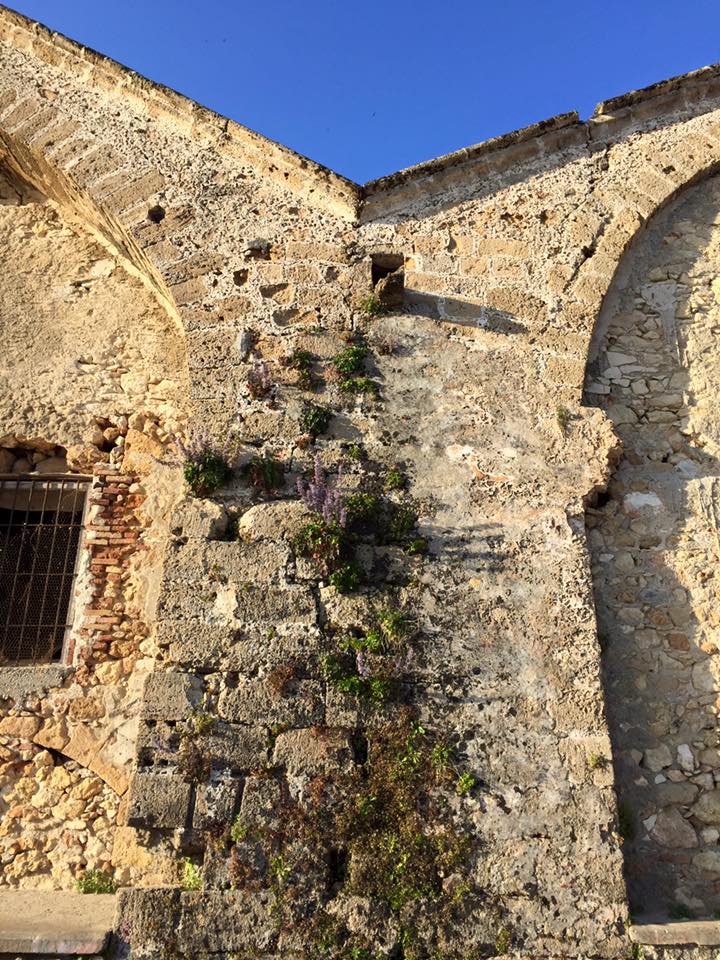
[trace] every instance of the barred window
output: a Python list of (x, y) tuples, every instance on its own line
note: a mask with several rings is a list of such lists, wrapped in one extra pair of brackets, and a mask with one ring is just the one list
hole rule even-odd
[(56, 662), (62, 659), (65, 639), (70, 625), (73, 591), (76, 575), (89, 479), (69, 475), (0, 477), (0, 661), (14, 663), (37, 663)]

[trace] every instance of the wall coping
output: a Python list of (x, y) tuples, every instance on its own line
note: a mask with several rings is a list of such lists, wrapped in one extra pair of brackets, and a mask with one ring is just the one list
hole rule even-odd
[[(28, 52), (49, 64), (56, 66), (61, 59), (63, 68), (69, 67), (86, 82), (125, 96), (131, 96), (145, 108), (152, 103), (153, 112), (184, 126), (189, 138), (204, 134), (213, 141), (218, 152), (236, 152), (240, 147), (246, 159), (265, 176), (279, 182), (287, 189), (293, 190), (292, 181), (286, 180), (285, 173), (289, 171), (306, 183), (306, 190), (300, 192), (310, 201), (325, 206), (337, 207), (346, 216), (355, 216), (360, 194), (359, 187), (352, 181), (322, 165), (267, 137), (200, 104), (167, 86), (150, 80), (107, 56), (81, 44), (5, 6), (0, 3), (0, 39), (16, 49)], [(88, 66), (93, 75), (90, 80)]]
[[(78, 43), (0, 4), (0, 39), (19, 49), (26, 50), (48, 63), (57, 64), (61, 56), (81, 76), (87, 77), (88, 64), (95, 74), (93, 81), (117, 93), (119, 89), (176, 122), (184, 122), (190, 134), (204, 133), (213, 138), (220, 153), (242, 148), (264, 176), (277, 180), (289, 189), (294, 189), (284, 178), (286, 170), (293, 170), (308, 187), (302, 192), (310, 202), (337, 208), (346, 217), (356, 218), (364, 201), (392, 192), (405, 184), (420, 184), (444, 171), (470, 165), (485, 158), (506, 155), (505, 165), (510, 168), (516, 161), (517, 145), (538, 142), (538, 154), (548, 156), (574, 145), (586, 145), (591, 141), (623, 138), (640, 121), (659, 120), (682, 111), (697, 116), (711, 109), (709, 102), (720, 97), (720, 64), (715, 64), (601, 101), (589, 119), (581, 121), (576, 111), (564, 113), (370, 181), (362, 186), (277, 142), (219, 114), (164, 85), (152, 81), (108, 57)], [(548, 134), (562, 134), (548, 139)]]
[(63, 956), (96, 955), (103, 951), (114, 928), (117, 898), (113, 895), (86, 895), (65, 891), (27, 890), (2, 890), (0, 894), (0, 954), (19, 954)]
[(0, 665), (0, 700), (9, 699), (19, 702), (29, 695), (44, 696), (50, 688), (60, 686), (72, 669), (70, 666), (61, 664), (29, 664), (31, 665), (8, 666)]

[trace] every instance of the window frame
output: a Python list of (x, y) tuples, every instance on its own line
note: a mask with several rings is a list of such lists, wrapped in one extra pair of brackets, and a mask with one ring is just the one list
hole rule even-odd
[[(93, 486), (95, 478), (87, 474), (63, 473), (26, 473), (18, 474), (0, 473), (0, 488), (9, 481), (18, 484), (17, 490), (24, 483), (29, 485), (29, 493), (45, 484), (71, 482), (82, 488), (82, 507), (78, 524), (79, 534), (73, 562), (67, 566), (71, 580), (70, 594), (64, 619), (65, 625), (59, 657), (48, 659), (0, 660), (0, 667), (15, 669), (22, 668), (55, 667), (69, 665), (73, 637), (76, 627), (78, 585), (82, 583), (82, 573), (86, 572), (83, 560), (86, 556), (88, 516)], [(3, 632), (2, 641), (6, 640)], [(5, 625), (0, 625), (3, 630)]]

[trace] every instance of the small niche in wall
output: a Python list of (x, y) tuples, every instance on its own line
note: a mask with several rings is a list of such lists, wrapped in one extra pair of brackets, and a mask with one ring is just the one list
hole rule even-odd
[(404, 258), (402, 254), (386, 253), (376, 253), (371, 255), (371, 277), (374, 291), (386, 309), (396, 309), (402, 306), (404, 298)]

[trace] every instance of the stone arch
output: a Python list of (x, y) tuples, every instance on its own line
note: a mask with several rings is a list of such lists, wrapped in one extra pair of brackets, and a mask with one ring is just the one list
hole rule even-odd
[(594, 355), (599, 330), (597, 319), (601, 316), (606, 299), (616, 284), (632, 249), (659, 215), (694, 186), (713, 176), (720, 168), (720, 148), (717, 142), (698, 134), (687, 133), (686, 139), (679, 138), (678, 145), (655, 150), (649, 140), (652, 134), (645, 134), (629, 152), (638, 154), (630, 159), (630, 166), (640, 165), (645, 174), (636, 184), (628, 180), (627, 169), (621, 164), (617, 174), (603, 173), (599, 192), (606, 212), (603, 216), (582, 214), (582, 207), (573, 225), (572, 241), (575, 246), (592, 252), (579, 265), (566, 292), (563, 311), (569, 320), (578, 320), (588, 339), (588, 347), (576, 369), (581, 377), (570, 384), (577, 397), (581, 394), (587, 374), (587, 358)]
[(715, 410), (720, 381), (720, 357), (715, 336), (720, 322), (720, 287), (716, 266), (720, 250), (720, 175), (712, 171), (667, 201), (627, 249), (602, 305), (585, 377), (585, 403), (602, 407), (612, 420), (625, 448), (605, 494), (586, 513), (599, 633), (603, 653), (606, 706), (612, 741), (629, 894), (634, 913), (673, 916), (713, 916), (720, 905), (720, 770), (718, 700), (720, 689), (720, 635), (714, 610), (720, 586), (715, 574), (720, 553), (720, 417)]
[[(0, 135), (0, 317), (0, 474), (42, 474), (46, 454), (51, 453), (53, 472), (92, 474), (83, 558), (83, 575), (71, 657), (61, 665), (37, 667), (0, 665), (0, 820), (12, 808), (30, 805), (35, 822), (47, 827), (38, 844), (54, 844), (56, 796), (43, 789), (46, 767), (62, 768), (80, 789), (108, 799), (107, 812), (98, 814), (105, 837), (96, 857), (27, 858), (12, 815), (0, 827), (4, 869), (0, 885), (69, 888), (79, 869), (111, 868), (120, 882), (160, 882), (151, 856), (138, 845), (134, 830), (124, 825), (127, 786), (135, 755), (142, 687), (154, 657), (154, 608), (171, 511), (182, 486), (174, 441), (183, 431), (188, 407), (188, 371), (185, 335), (167, 286), (120, 225), (61, 172), (5, 133)], [(80, 846), (98, 846), (86, 827), (78, 826)]]

